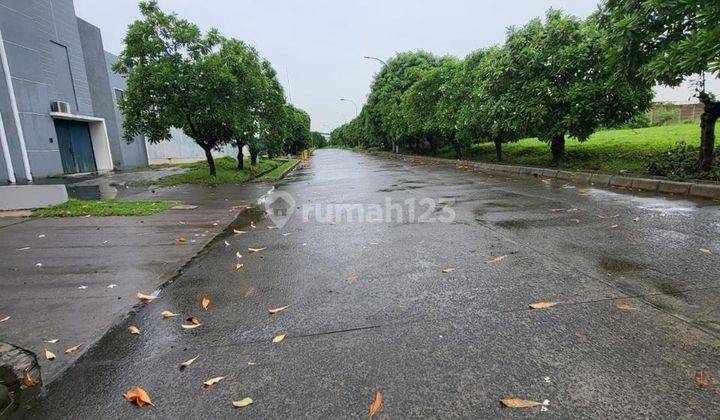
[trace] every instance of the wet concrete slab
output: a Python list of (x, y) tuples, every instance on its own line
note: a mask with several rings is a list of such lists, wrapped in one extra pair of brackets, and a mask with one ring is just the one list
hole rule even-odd
[[(548, 415), (559, 418), (604, 417), (718, 417), (720, 372), (717, 293), (720, 288), (720, 210), (718, 203), (579, 187), (568, 181), (494, 176), (478, 172), (397, 161), (343, 151), (322, 150), (277, 187), (293, 197), (297, 211), (278, 229), (259, 212), (248, 212), (234, 224), (246, 234), (228, 234), (210, 244), (156, 300), (137, 309), (47, 389), (46, 399), (37, 401), (26, 417), (131, 417), (141, 414), (154, 417), (351, 418), (364, 417), (376, 391), (383, 392), (384, 402), (378, 417), (488, 418)], [(419, 200), (445, 200), (420, 221), (403, 212), (403, 220), (374, 221), (326, 220), (314, 216), (304, 221), (302, 208), (340, 204), (383, 205), (388, 199), (397, 204), (413, 198), (420, 216), (429, 208)], [(152, 395), (156, 406), (140, 411), (121, 398), (121, 393), (141, 385)], [(508, 396), (548, 402), (547, 411), (501, 409), (499, 400)], [(698, 387), (692, 376), (701, 369), (712, 379), (709, 388)], [(242, 411), (232, 408), (231, 401), (251, 396), (256, 402)], [(184, 330), (179, 325), (192, 315), (203, 324), (194, 330)], [(555, 301), (558, 305), (546, 310), (529, 310), (529, 303)], [(214, 376), (228, 376), (217, 385), (203, 390), (202, 381)], [(192, 367), (180, 372), (177, 363), (199, 355)], [(436, 220), (452, 208), (455, 219), (445, 224)], [(127, 333), (128, 325), (137, 325), (143, 333), (136, 337)], [(164, 320), (159, 315), (165, 309), (182, 315)], [(203, 295), (212, 299), (207, 311), (199, 306)], [(280, 344), (270, 342), (275, 334), (288, 334)], [(286, 310), (271, 316), (267, 310), (287, 305)], [(67, 403), (77, 395), (84, 395), (78, 404)], [(630, 311), (617, 308), (620, 302), (631, 306)], [(252, 254), (247, 248), (267, 248)]]

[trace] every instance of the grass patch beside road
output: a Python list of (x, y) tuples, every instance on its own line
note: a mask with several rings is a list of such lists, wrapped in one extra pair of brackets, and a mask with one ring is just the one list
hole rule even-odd
[[(626, 174), (649, 175), (646, 165), (651, 159), (668, 152), (678, 143), (682, 141), (693, 147), (699, 147), (700, 137), (699, 123), (692, 122), (683, 124), (633, 129), (602, 130), (592, 135), (587, 141), (583, 142), (573, 139), (566, 139), (566, 157), (561, 167), (574, 170), (590, 170), (613, 174)], [(503, 143), (503, 164), (543, 167), (555, 167), (548, 143), (542, 142), (530, 137), (514, 143)], [(468, 158), (472, 160), (497, 163), (493, 143), (481, 143), (472, 145)], [(449, 150), (443, 150), (442, 156), (454, 158), (454, 154)]]
[(32, 217), (69, 217), (92, 216), (139, 216), (152, 215), (166, 210), (181, 203), (180, 201), (171, 200), (159, 201), (150, 201), (86, 200), (70, 199), (68, 202), (42, 209), (37, 210), (32, 213)]
[(147, 180), (132, 182), (131, 185), (151, 185), (168, 186), (184, 184), (240, 184), (246, 182), (255, 178), (259, 175), (272, 170), (285, 163), (282, 161), (267, 159), (259, 159), (258, 164), (254, 166), (250, 165), (250, 161), (246, 159), (244, 162), (244, 168), (241, 172), (237, 170), (237, 160), (230, 157), (224, 157), (215, 160), (217, 175), (214, 177), (210, 175), (208, 165), (205, 161), (188, 164), (189, 170), (183, 173), (175, 174), (155, 180)]
[(268, 180), (274, 180), (278, 179), (283, 172), (295, 164), (299, 160), (295, 159), (291, 159), (290, 161), (286, 161), (281, 165), (269, 172), (257, 178), (257, 180), (263, 181)]

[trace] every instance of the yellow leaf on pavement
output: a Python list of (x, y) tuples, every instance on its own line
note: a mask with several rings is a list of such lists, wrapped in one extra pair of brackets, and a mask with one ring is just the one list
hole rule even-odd
[(203, 309), (207, 310), (208, 307), (210, 303), (210, 299), (207, 297), (203, 297), (201, 301), (201, 305)]
[(248, 251), (252, 253), (258, 252), (266, 249), (266, 247), (261, 247), (263, 248), (248, 248)]
[(67, 349), (66, 349), (64, 353), (67, 354), (68, 354), (72, 353), (76, 351), (80, 348), (82, 344), (81, 344), (74, 346)]
[(203, 324), (198, 323), (195, 323), (191, 324), (181, 324), (181, 327), (184, 329), (194, 329), (202, 325)]
[(29, 369), (26, 368), (23, 373), (23, 381), (25, 385), (29, 388), (32, 387), (36, 384), (34, 380), (32, 378), (29, 373)]
[(382, 404), (383, 399), (382, 394), (378, 391), (376, 394), (375, 399), (369, 408), (369, 417), (372, 418), (377, 412), (380, 408)]
[(138, 292), (137, 295), (138, 299), (145, 302), (149, 302), (157, 298), (157, 296), (149, 295)]
[(46, 359), (50, 361), (55, 359), (56, 357), (56, 355), (52, 352), (46, 349), (45, 350), (45, 355)]
[(54, 344), (58, 342), (60, 340), (58, 339), (53, 339), (44, 341), (46, 343)]
[(233, 229), (234, 234), (238, 235), (240, 234), (244, 234), (248, 232), (244, 231), (235, 229)]
[(166, 318), (178, 316), (178, 314), (176, 314), (168, 310), (166, 310), (161, 313), (161, 317), (164, 319)]
[(271, 314), (275, 314), (284, 310), (288, 308), (290, 306), (288, 305), (282, 307), (271, 309), (269, 309), (269, 313)]
[(238, 259), (241, 259), (242, 257), (242, 253), (241, 255), (239, 251), (237, 252), (235, 253), (237, 254), (235, 254)]
[(133, 325), (128, 328), (128, 330), (131, 334), (138, 335), (140, 334), (140, 330), (135, 326)]
[(707, 254), (711, 255), (714, 253), (710, 250), (705, 248), (699, 248), (699, 251), (704, 253)]
[(182, 244), (187, 242), (187, 238), (183, 236), (177, 238), (177, 242)]
[(455, 271), (457, 269), (455, 268), (444, 268), (446, 269), (442, 269), (442, 273), (450, 273)]
[(256, 226), (253, 220), (252, 222), (251, 220), (250, 224), (251, 228), (256, 229)]
[(621, 302), (616, 305), (617, 309), (629, 311), (635, 311), (639, 309), (635, 307), (634, 307), (629, 304), (622, 302)]
[(500, 400), (503, 406), (511, 408), (531, 408), (541, 406), (543, 404), (539, 402), (526, 400), (518, 398), (504, 398)]
[(0, 323), (7, 321), (12, 318), (10, 317), (12, 316), (7, 316), (5, 317), (1, 319), (0, 318)]
[(242, 263), (237, 263), (236, 266), (236, 270), (240, 270), (240, 269), (244, 268), (244, 264)]
[(557, 305), (557, 302), (536, 302), (538, 303), (533, 303), (528, 306), (533, 309), (542, 309), (549, 308), (553, 307)]
[(138, 407), (142, 407), (145, 405), (154, 405), (151, 400), (148, 394), (145, 390), (140, 387), (136, 387), (136, 388), (124, 394), (124, 398), (129, 402), (134, 402)]
[(358, 276), (356, 275), (351, 275), (345, 279), (346, 283), (351, 284), (355, 283), (358, 279)]
[(282, 335), (277, 335), (273, 337), (272, 342), (274, 343), (278, 343), (282, 341), (283, 341), (286, 336), (286, 334), (280, 334)]
[(248, 397), (241, 400), (235, 401), (232, 402), (233, 406), (238, 408), (245, 407), (253, 403), (253, 399)]
[(203, 382), (203, 384), (205, 387), (209, 387), (215, 384), (216, 384), (225, 378), (224, 376), (217, 376), (219, 377), (214, 377), (207, 380)]
[(180, 363), (181, 364), (179, 364), (181, 368), (185, 368), (191, 365), (199, 356), (197, 356), (195, 357), (190, 359)]
[(501, 261), (508, 257), (506, 256), (508, 255), (503, 255), (495, 258), (483, 261), (484, 264), (493, 264)]

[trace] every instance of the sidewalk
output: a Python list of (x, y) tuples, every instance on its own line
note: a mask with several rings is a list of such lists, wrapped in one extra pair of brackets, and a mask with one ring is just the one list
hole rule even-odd
[[(184, 210), (174, 209), (153, 216), (127, 217), (39, 218), (0, 218), (0, 256), (0, 319), (11, 316), (7, 321), (0, 323), (0, 340), (32, 351), (36, 354), (41, 367), (43, 383), (48, 385), (138, 304), (137, 292), (151, 294), (175, 276), (179, 270), (215, 237), (230, 225), (245, 207), (252, 204), (271, 187), (266, 183), (249, 183), (242, 185), (223, 185), (217, 186), (187, 185), (154, 189), (139, 188), (122, 190), (118, 197), (126, 200), (175, 199), (198, 208)], [(44, 348), (52, 351), (58, 358), (49, 362), (44, 355)], [(78, 351), (65, 355), (64, 350), (78, 345)], [(180, 237), (188, 239), (183, 243), (177, 242)], [(45, 342), (58, 339), (54, 344)]]

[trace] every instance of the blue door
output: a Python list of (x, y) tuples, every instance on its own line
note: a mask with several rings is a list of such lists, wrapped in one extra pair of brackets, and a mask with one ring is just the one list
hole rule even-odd
[(54, 120), (64, 173), (92, 172), (96, 171), (96, 165), (88, 123), (83, 122), (64, 120)]

